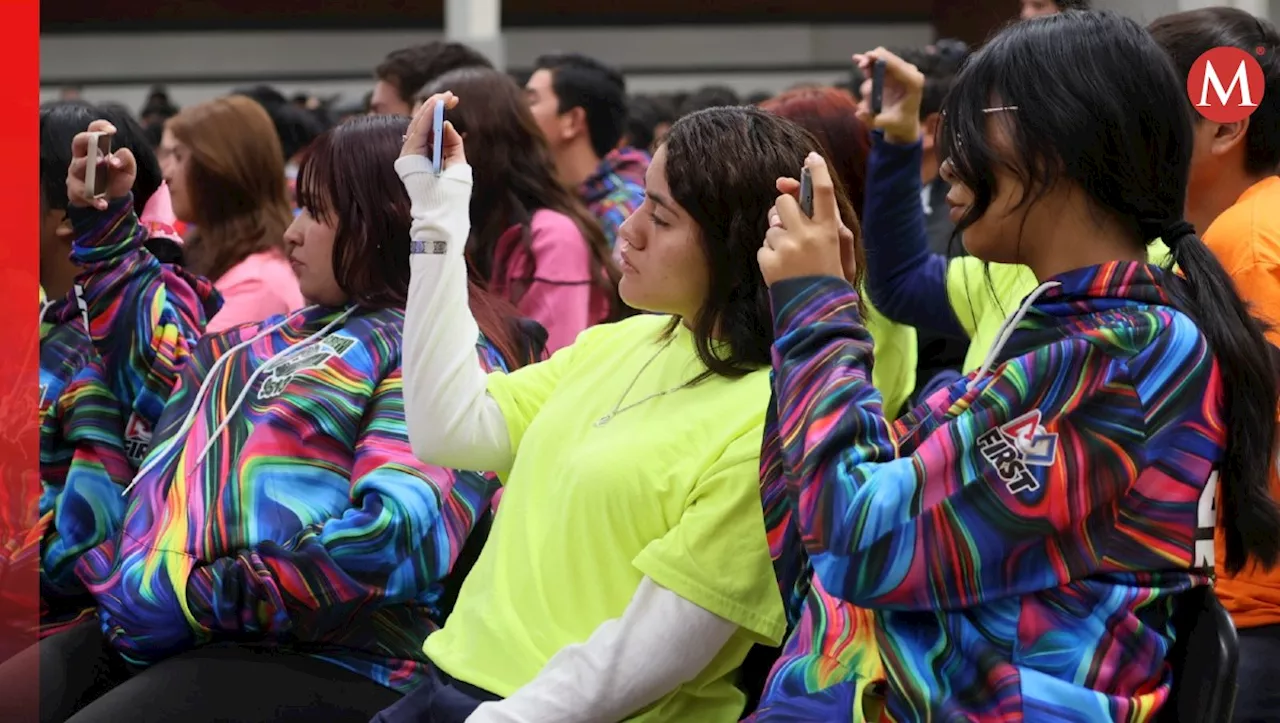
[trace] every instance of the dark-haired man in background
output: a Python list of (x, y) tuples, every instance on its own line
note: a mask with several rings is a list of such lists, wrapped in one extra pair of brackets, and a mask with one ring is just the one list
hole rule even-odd
[(549, 144), (561, 181), (576, 192), (601, 224), (611, 248), (616, 247), (617, 229), (644, 200), (644, 177), (650, 158), (645, 151), (619, 145), (627, 126), (628, 117), (625, 80), (619, 72), (594, 59), (578, 54), (559, 54), (540, 57), (526, 87), (532, 113)]
[(480, 52), (462, 43), (438, 41), (397, 50), (389, 54), (375, 69), (376, 82), (369, 103), (369, 112), (374, 115), (412, 115), (416, 94), (431, 81), (453, 70), (468, 67), (493, 68), (492, 62)]

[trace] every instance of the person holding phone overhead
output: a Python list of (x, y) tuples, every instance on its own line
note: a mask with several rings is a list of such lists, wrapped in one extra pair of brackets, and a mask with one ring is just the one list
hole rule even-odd
[(545, 138), (537, 127), (522, 89), (507, 74), (487, 68), (464, 68), (449, 73), (433, 81), (426, 90), (433, 94), (447, 88), (471, 98), (471, 103), (452, 110), (449, 121), (471, 142), (474, 189), (470, 199), (470, 231), (467, 254), (473, 272), (489, 291), (513, 303), (523, 315), (540, 323), (547, 331), (549, 353), (571, 344), (580, 332), (596, 323), (619, 318), (627, 313), (616, 294), (617, 273), (602, 228), (579, 199), (559, 181)]
[[(862, 324), (857, 291), (842, 276), (833, 188), (824, 165), (812, 158), (816, 203), (810, 220), (784, 195), (758, 255), (774, 310), (774, 357), (783, 460), (800, 527), (818, 579), (833, 596), (876, 612), (877, 639), (888, 674), (887, 720), (1015, 719), (1067, 721), (1147, 720), (1168, 701), (1171, 677), (1165, 657), (1173, 638), (1172, 614), (1183, 592), (1211, 583), (1216, 504), (1221, 504), (1227, 570), (1239, 570), (1250, 558), (1270, 567), (1280, 554), (1280, 513), (1267, 488), (1275, 428), (1276, 377), (1262, 332), (1219, 264), (1182, 218), (1193, 139), (1188, 115), (1168, 112), (1185, 102), (1184, 83), (1152, 36), (1131, 20), (1106, 12), (1062, 14), (1019, 23), (1001, 32), (968, 61), (946, 103), (942, 143), (952, 203), (969, 252), (984, 260), (1027, 264), (1040, 283), (1010, 318), (986, 364), (895, 423), (886, 420), (869, 378), (871, 341)], [(1146, 263), (1147, 244), (1163, 235), (1183, 276)], [(811, 710), (811, 720), (851, 720), (847, 697), (844, 709)]]
[[(81, 556), (76, 572), (97, 603), (97, 620), (47, 638), (0, 669), (0, 720), (16, 719), (12, 707), (30, 694), (13, 688), (38, 655), (41, 721), (347, 721), (362, 723), (420, 683), (428, 668), (420, 641), (444, 619), (442, 584), (498, 485), (491, 475), (427, 465), (414, 458), (406, 435), (401, 373), (403, 308), (411, 279), (402, 259), (409, 254), (410, 200), (393, 169), (409, 119), (369, 116), (352, 121), (319, 137), (299, 169), (300, 214), (284, 234), (299, 284), (310, 304), (294, 313), (204, 336), (193, 351), (157, 429), (154, 449), (129, 487), (121, 534)], [(473, 286), (469, 308), (476, 319), (470, 361), (480, 370), (511, 370), (539, 356), (511, 307)], [(87, 135), (81, 134), (68, 180), (68, 196), (81, 196)], [(130, 155), (116, 171), (122, 178), (132, 174)]]
[[(449, 121), (444, 126), (443, 172), (432, 174), (424, 131), (436, 102), (458, 109), (477, 99), (445, 92), (425, 102), (396, 165), (414, 203), (412, 280), (406, 319), (406, 412), (415, 455), (438, 464), (497, 471), (504, 484), (502, 511), (445, 627), (425, 639), (424, 652), (440, 673), (434, 680), (376, 718), (379, 722), (553, 720), (738, 721), (746, 700), (733, 678), (753, 644), (777, 645), (788, 625), (768, 538), (787, 529), (761, 505), (760, 448), (769, 397), (767, 299), (753, 257), (780, 174), (794, 173), (804, 155), (820, 147), (812, 136), (787, 120), (753, 108), (719, 108), (688, 115), (674, 126), (648, 168), (646, 200), (619, 231), (624, 273), (619, 289), (627, 304), (653, 313), (590, 328), (548, 360), (507, 375), (473, 371), (474, 352), (462, 341), (475, 332), (465, 290), (471, 168), (460, 136)], [(848, 226), (856, 225), (846, 201), (839, 214)]]

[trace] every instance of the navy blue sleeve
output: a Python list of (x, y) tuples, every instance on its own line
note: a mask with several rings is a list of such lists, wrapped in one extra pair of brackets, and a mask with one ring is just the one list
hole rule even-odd
[(893, 144), (884, 139), (882, 132), (875, 131), (869, 160), (862, 226), (866, 255), (866, 289), (876, 309), (893, 321), (936, 333), (966, 339), (967, 334), (950, 306), (946, 281), (948, 258), (929, 251), (921, 193), (922, 144), (918, 142), (908, 145)]

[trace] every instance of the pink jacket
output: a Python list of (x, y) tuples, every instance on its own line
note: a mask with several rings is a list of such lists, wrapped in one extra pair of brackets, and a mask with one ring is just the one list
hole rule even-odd
[(523, 229), (517, 225), (498, 240), (489, 290), (511, 301), (522, 315), (539, 322), (548, 332), (547, 352), (551, 353), (572, 343), (581, 331), (606, 319), (610, 311), (610, 297), (595, 281), (597, 266), (585, 237), (571, 218), (556, 211), (544, 209), (533, 213), (530, 225), (530, 244), (521, 243)]
[(214, 284), (224, 299), (220, 311), (208, 322), (206, 333), (220, 332), (237, 325), (261, 321), (273, 315), (285, 314), (305, 306), (293, 268), (279, 251), (267, 251), (248, 256), (221, 276)]

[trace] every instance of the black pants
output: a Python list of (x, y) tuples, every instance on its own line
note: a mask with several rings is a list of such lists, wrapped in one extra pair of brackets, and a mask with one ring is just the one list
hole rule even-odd
[(1280, 688), (1275, 684), (1280, 675), (1280, 624), (1253, 628), (1238, 629), (1239, 649), (1238, 693), (1233, 717), (1234, 723), (1274, 723), (1280, 720)]
[(378, 715), (369, 723), (463, 723), (482, 703), (502, 700), (499, 696), (463, 682), (454, 680), (437, 670), (424, 684)]
[[(203, 647), (139, 671), (131, 668), (105, 642), (95, 621), (49, 637), (0, 666), (0, 721), (54, 723), (172, 723), (249, 723), (288, 722), (365, 723), (403, 696), (363, 676), (326, 662), (295, 653), (230, 644)], [(38, 669), (38, 686), (33, 686), (32, 669)]]

